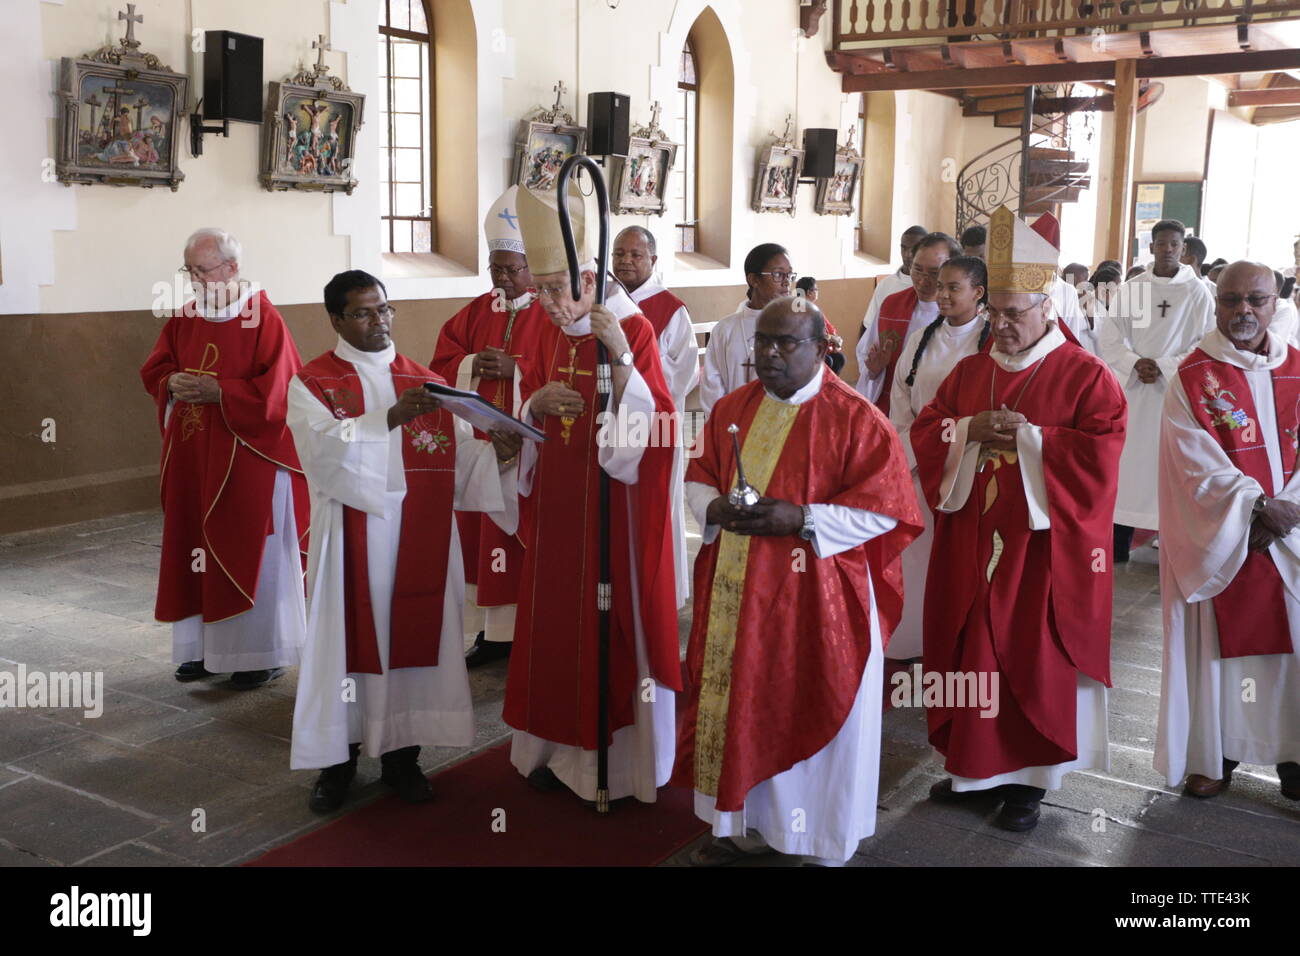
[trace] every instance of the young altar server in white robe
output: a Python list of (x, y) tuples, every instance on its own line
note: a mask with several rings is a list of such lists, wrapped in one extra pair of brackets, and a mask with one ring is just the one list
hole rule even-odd
[(1273, 334), (1274, 286), (1271, 271), (1260, 263), (1236, 262), (1223, 271), (1217, 289), (1217, 325), (1183, 363), (1169, 385), (1160, 440), (1161, 584), (1165, 639), (1155, 765), (1175, 787), (1186, 777), (1185, 793), (1210, 798), (1226, 788), (1238, 763), (1276, 766), (1284, 795), (1300, 801), (1300, 535), (1293, 533), (1300, 519), (1300, 477), (1297, 473), (1297, 430), (1300, 425), (1300, 351)]
[(361, 749), (382, 759), (382, 780), (410, 803), (430, 800), (433, 792), (417, 764), (420, 746), (466, 746), (474, 740), (471, 698), (463, 652), (464, 569), (453, 509), (486, 511), (509, 534), (517, 525), (516, 462), (520, 439), (493, 432), (491, 442), (474, 439), (470, 425), (444, 409), (423, 384), (443, 381), (434, 372), (397, 353), (390, 335), (396, 312), (388, 305), (383, 283), (365, 272), (353, 271), (337, 274), (324, 289), (325, 306), (338, 337), (333, 349), (304, 366), (288, 387), (288, 419), (313, 498), (308, 567), (308, 639), (303, 652), (295, 709), (291, 754), (292, 769), (323, 768), (310, 798), (311, 809), (324, 813), (342, 806)]
[[(613, 271), (643, 315), (648, 319), (657, 337), (664, 377), (680, 420), (685, 411), (687, 397), (700, 380), (700, 363), (694, 330), (685, 304), (665, 287), (659, 274), (655, 272), (657, 251), (654, 235), (642, 226), (631, 226), (622, 230), (615, 238), (611, 251)], [(677, 588), (677, 607), (683, 607), (689, 598), (690, 569), (685, 536), (682, 469), (684, 463), (679, 459), (672, 477), (672, 519)]]
[[(920, 531), (920, 516), (900, 441), (882, 413), (825, 368), (826, 327), (819, 309), (804, 299), (786, 297), (764, 308), (755, 339), (756, 381), (723, 397), (709, 419), (688, 470), (687, 497), (705, 538), (696, 566), (696, 598), (686, 664), (691, 676), (672, 783), (693, 788), (695, 812), (720, 840), (695, 852), (692, 864), (713, 866), (734, 862), (748, 852), (778, 851), (824, 865), (843, 865), (874, 830), (879, 765), (884, 643), (901, 610), (900, 553)], [(761, 496), (753, 506), (733, 506), (728, 497), (738, 478), (733, 425), (746, 479)], [(827, 457), (827, 446), (843, 451)]]
[(752, 341), (758, 316), (763, 308), (775, 299), (792, 293), (797, 275), (793, 270), (785, 248), (775, 243), (763, 243), (753, 248), (746, 257), (744, 267), (748, 289), (748, 298), (740, 303), (736, 312), (716, 323), (710, 335), (704, 360), (699, 395), (701, 405), (706, 415), (723, 395), (755, 380), (752, 350)]
[[(979, 351), (987, 341), (991, 327), (983, 313), (988, 277), (985, 260), (971, 256), (962, 256), (946, 261), (940, 270), (937, 299), (941, 315), (929, 325), (908, 337), (899, 356), (899, 365), (891, 387), (890, 420), (899, 433), (908, 462), (918, 500), (924, 501), (924, 493), (917, 475), (915, 455), (910, 442), (910, 427), (920, 410), (933, 399), (940, 385), (960, 360)], [(904, 597), (903, 617), (888, 643), (885, 656), (896, 661), (921, 657), (925, 585), (934, 531), (933, 517), (928, 508), (922, 508), (925, 530), (903, 553)]]
[(1213, 325), (1213, 305), (1208, 291), (1192, 268), (1180, 262), (1185, 228), (1177, 220), (1163, 220), (1154, 226), (1150, 249), (1155, 258), (1149, 269), (1124, 283), (1111, 305), (1110, 314), (1100, 333), (1101, 356), (1116, 374), (1129, 404), (1128, 430), (1121, 459), (1119, 488), (1115, 514), (1115, 562), (1127, 561), (1134, 528), (1158, 529), (1157, 466), (1160, 424), (1165, 393), (1180, 364)]
[(869, 346), (868, 333), (875, 327), (884, 300), (894, 294), (912, 288), (911, 270), (915, 246), (929, 231), (921, 226), (915, 225), (910, 227), (901, 234), (899, 244), (902, 263), (898, 271), (878, 278), (861, 326), (855, 351), (859, 369), (865, 368)]

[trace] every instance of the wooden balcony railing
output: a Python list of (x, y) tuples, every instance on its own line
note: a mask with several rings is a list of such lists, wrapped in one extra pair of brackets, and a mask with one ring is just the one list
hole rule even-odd
[(955, 38), (1010, 39), (1032, 37), (1079, 35), (1248, 21), (1255, 22), (1276, 19), (1300, 18), (1300, 2), (1253, 2), (1249, 0), (833, 0), (834, 48), (839, 49), (850, 43), (927, 39), (937, 42)]

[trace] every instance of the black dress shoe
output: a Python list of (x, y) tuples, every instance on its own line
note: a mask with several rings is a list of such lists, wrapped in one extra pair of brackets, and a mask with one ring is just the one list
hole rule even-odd
[(1282, 794), (1290, 800), (1300, 800), (1300, 763), (1292, 762), (1285, 762), (1277, 765), (1277, 771), (1280, 777)]
[(532, 771), (526, 778), (529, 785), (542, 792), (553, 792), (568, 789), (565, 785), (550, 768), (545, 766)]
[(1004, 803), (993, 823), (1001, 828), (1013, 832), (1025, 832), (1031, 830), (1038, 824), (1041, 814), (1040, 803), (1045, 794), (1045, 790), (1024, 785), (1005, 785), (1002, 789)]
[(263, 685), (285, 673), (285, 668), (280, 667), (271, 669), (241, 672), (235, 672), (231, 678), (231, 684), (238, 689), (244, 690), (253, 689)]
[(205, 669), (203, 660), (182, 663), (175, 672), (175, 679), (181, 682), (190, 682), (214, 675)]
[(513, 642), (489, 642), (485, 640), (485, 632), (480, 631), (476, 637), (474, 644), (466, 653), (465, 660), (467, 668), (474, 668), (498, 660), (509, 658)]
[(328, 767), (322, 770), (313, 788), (309, 801), (309, 808), (315, 812), (322, 813), (333, 812), (341, 807), (345, 800), (348, 788), (356, 773), (359, 744), (352, 744), (350, 748), (351, 758), (346, 762)]
[(433, 792), (428, 780), (418, 766), (419, 746), (413, 746), (381, 754), (382, 771), (380, 780), (393, 789), (402, 800), (411, 803), (421, 803), (433, 800)]

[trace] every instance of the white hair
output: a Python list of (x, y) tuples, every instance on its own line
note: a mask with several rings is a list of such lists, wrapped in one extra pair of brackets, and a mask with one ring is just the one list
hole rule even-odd
[(238, 240), (225, 230), (213, 227), (206, 227), (197, 230), (189, 236), (185, 245), (184, 252), (187, 257), (199, 243), (206, 239), (211, 239), (215, 240), (218, 252), (223, 259), (237, 262), (241, 262), (242, 248)]

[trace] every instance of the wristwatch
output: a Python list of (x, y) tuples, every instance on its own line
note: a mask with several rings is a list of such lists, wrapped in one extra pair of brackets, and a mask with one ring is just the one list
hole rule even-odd
[(803, 540), (809, 541), (813, 539), (815, 532), (813, 516), (809, 505), (802, 505), (803, 519), (803, 524), (798, 533)]
[(625, 367), (629, 367), (633, 365), (634, 361), (633, 355), (631, 351), (625, 351), (612, 359), (613, 364)]
[(1252, 509), (1252, 517), (1263, 512), (1269, 499), (1265, 494), (1261, 494), (1254, 503)]

